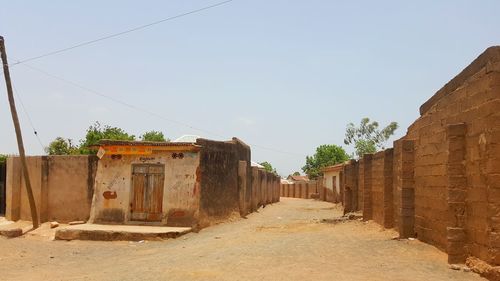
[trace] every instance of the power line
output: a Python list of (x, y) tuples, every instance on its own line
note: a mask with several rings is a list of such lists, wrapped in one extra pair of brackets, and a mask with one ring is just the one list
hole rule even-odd
[(139, 107), (110, 96), (104, 94), (100, 92), (70, 80), (64, 78), (60, 76), (52, 74), (44, 70), (32, 66), (27, 64), (22, 65), (26, 67), (41, 73), (52, 78), (63, 82), (71, 85), (82, 90), (93, 94), (107, 99), (140, 112), (145, 113), (150, 115), (164, 120), (170, 122), (204, 133), (215, 136), (225, 138), (221, 135), (199, 128), (189, 125), (189, 124), (165, 117), (157, 113)]
[(81, 47), (93, 44), (97, 42), (120, 36), (129, 33), (144, 29), (154, 25), (180, 18), (186, 16), (204, 11), (213, 8), (224, 5), (235, 0), (228, 0), (220, 2), (187, 12), (173, 16), (150, 23), (139, 26), (123, 31), (105, 36), (91, 40), (82, 42), (68, 47), (56, 50), (43, 54), (18, 61), (12, 65), (22, 64), (26, 62), (36, 60), (45, 57), (50, 56), (64, 52)]
[(45, 148), (45, 147), (38, 134), (38, 132), (35, 127), (33, 122), (24, 104), (14, 83), (12, 83), (12, 84), (14, 91), (15, 94), (18, 100), (21, 105), (21, 107), (26, 116), (27, 116), (28, 122), (30, 125), (36, 138), (42, 149), (42, 152)]
[[(57, 75), (55, 75), (46, 71), (25, 63), (22, 65), (32, 70), (36, 71), (54, 79), (58, 80), (73, 86), (82, 90), (104, 98), (132, 109), (140, 112), (145, 113), (163, 120), (183, 126), (206, 134), (218, 137), (225, 139), (226, 137), (218, 133), (203, 129), (195, 127), (189, 124), (165, 117), (159, 114), (152, 111), (148, 110), (142, 108), (131, 104), (110, 96), (104, 94), (100, 92), (80, 84)], [(254, 147), (283, 154), (293, 155), (298, 156), (305, 157), (305, 155), (298, 153), (289, 152), (267, 147), (257, 144), (247, 143)]]

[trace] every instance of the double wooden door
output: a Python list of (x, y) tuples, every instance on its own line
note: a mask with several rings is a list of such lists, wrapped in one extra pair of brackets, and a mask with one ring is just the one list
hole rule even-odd
[(132, 185), (131, 208), (131, 220), (136, 221), (145, 221), (156, 222), (162, 220), (162, 211), (164, 187), (164, 165), (150, 164), (140, 164), (132, 166)]

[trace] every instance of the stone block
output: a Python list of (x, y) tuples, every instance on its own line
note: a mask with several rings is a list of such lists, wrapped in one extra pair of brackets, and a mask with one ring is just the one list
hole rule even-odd
[(22, 229), (20, 228), (14, 228), (10, 229), (6, 229), (0, 230), (0, 235), (10, 238), (18, 237), (22, 235), (23, 233)]

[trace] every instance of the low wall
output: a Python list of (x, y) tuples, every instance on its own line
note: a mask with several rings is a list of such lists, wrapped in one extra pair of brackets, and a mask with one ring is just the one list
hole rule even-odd
[[(26, 158), (36, 205), (40, 222), (55, 221), (65, 223), (77, 220), (85, 220), (89, 218), (97, 160), (96, 156), (38, 156)], [(31, 220), (30, 206), (27, 197), (23, 174), (19, 157), (10, 157), (7, 161), (7, 176), (6, 193), (7, 197), (6, 218), (13, 221), (22, 220)]]

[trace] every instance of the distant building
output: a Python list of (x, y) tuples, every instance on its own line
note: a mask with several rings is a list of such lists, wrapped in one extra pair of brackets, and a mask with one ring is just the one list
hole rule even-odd
[(331, 202), (338, 202), (340, 198), (340, 174), (343, 168), (344, 163), (340, 163), (335, 165), (326, 167), (321, 170), (323, 173), (323, 185), (326, 189), (326, 201)]
[(311, 180), (307, 177), (309, 176), (304, 176), (298, 175), (300, 176), (291, 175), (287, 177), (287, 180), (293, 182), (291, 183), (298, 182), (308, 182)]

